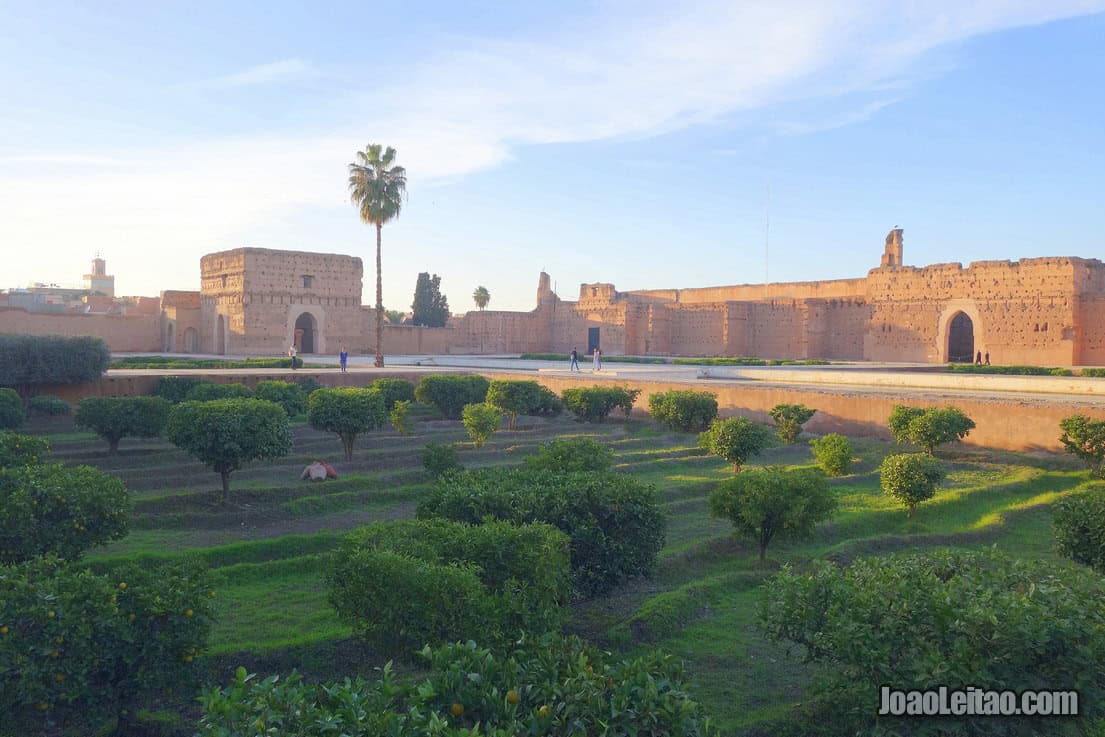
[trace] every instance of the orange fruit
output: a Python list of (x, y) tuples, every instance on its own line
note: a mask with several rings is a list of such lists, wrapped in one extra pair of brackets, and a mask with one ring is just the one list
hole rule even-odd
[(61, 644), (64, 642), (64, 638), (60, 636), (58, 636), (54, 638), (54, 642), (57, 644)]
[(117, 587), (121, 590), (126, 590), (127, 586), (128, 585), (124, 582), (120, 582)]
[(136, 615), (134, 613), (130, 613), (127, 618), (128, 620), (132, 622), (136, 619)]
[(549, 705), (543, 705), (538, 709), (538, 713), (539, 717), (544, 718), (548, 717), (551, 711)]
[(506, 701), (511, 704), (516, 704), (520, 701), (520, 696), (517, 690), (509, 690), (506, 695)]
[(214, 591), (210, 591), (208, 594), (209, 598), (214, 599), (215, 597), (215, 593)]
[(56, 617), (56, 613), (52, 610), (51, 610), (47, 612), (47, 618), (52, 619)]
[(193, 662), (193, 656), (189, 654), (189, 655), (184, 655), (183, 660), (185, 663), (189, 663)]
[(194, 613), (192, 609), (188, 609), (184, 611), (184, 616), (189, 618), (193, 617)]
[(0, 626), (0, 635), (6, 635), (8, 634), (10, 630), (9, 630), (8, 626), (4, 625), (6, 626)]
[(455, 702), (451, 705), (450, 709), (450, 713), (455, 717), (461, 716), (464, 712), (464, 706), (460, 703)]
[(65, 678), (65, 674), (59, 674), (55, 675), (54, 680), (59, 683), (64, 682)]

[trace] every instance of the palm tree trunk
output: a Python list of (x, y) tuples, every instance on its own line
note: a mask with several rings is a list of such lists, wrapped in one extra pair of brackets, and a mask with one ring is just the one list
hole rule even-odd
[(382, 283), (382, 265), (381, 254), (382, 224), (377, 222), (376, 227), (377, 234), (376, 255), (376, 352), (374, 364), (378, 369), (384, 367), (384, 361), (382, 344), (383, 324)]

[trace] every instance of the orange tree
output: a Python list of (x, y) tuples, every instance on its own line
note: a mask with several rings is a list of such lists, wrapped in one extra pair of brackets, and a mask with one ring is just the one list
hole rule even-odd
[(224, 399), (204, 402), (186, 401), (172, 408), (166, 428), (166, 435), (169, 440), (220, 474), (224, 501), (229, 498), (229, 474), (251, 461), (283, 457), (290, 452), (292, 444), (287, 415), (281, 406), (269, 401), (254, 399)]
[(120, 440), (125, 437), (159, 437), (164, 427), (172, 404), (160, 397), (90, 397), (80, 401), (73, 421), (77, 427), (90, 429), (109, 443), (109, 454), (117, 453)]
[(323, 388), (311, 393), (308, 403), (308, 423), (315, 429), (338, 434), (341, 440), (346, 461), (352, 460), (353, 446), (358, 435), (383, 427), (388, 420), (385, 397), (379, 390), (371, 388)]

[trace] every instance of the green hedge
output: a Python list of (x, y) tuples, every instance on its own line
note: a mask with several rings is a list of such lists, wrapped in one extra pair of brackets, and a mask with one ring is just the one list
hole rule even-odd
[(25, 418), (23, 403), (15, 389), (0, 388), (0, 429), (14, 430), (21, 426)]
[(160, 378), (154, 394), (175, 404), (184, 401), (191, 390), (198, 386), (213, 383), (196, 377), (188, 377), (169, 376)]
[(527, 469), (535, 471), (561, 472), (575, 472), (606, 471), (613, 465), (614, 451), (604, 444), (592, 438), (558, 438), (540, 446), (537, 454), (524, 458), (524, 464)]
[(831, 361), (816, 359), (765, 359), (745, 357), (719, 357), (717, 358), (681, 358), (673, 359), (672, 363), (676, 365), (734, 366), (776, 366), (799, 365), (830, 365)]
[(352, 532), (334, 555), (329, 577), (330, 599), (340, 616), (373, 646), (391, 653), (406, 653), (427, 643), (433, 644), (477, 638), (490, 645), (513, 641), (524, 635), (559, 630), (570, 590), (568, 537), (548, 524), (514, 525), (504, 522), (470, 525), (439, 519), (380, 523)]
[(491, 380), (486, 397), (487, 403), (501, 410), (507, 415), (510, 429), (515, 429), (517, 415), (528, 415), (537, 414), (542, 402), (541, 386), (537, 381), (529, 380)]
[(243, 384), (239, 383), (222, 384), (209, 382), (202, 382), (191, 388), (185, 396), (185, 401), (210, 401), (228, 399), (247, 399), (253, 397), (253, 391)]
[(252, 394), (255, 398), (273, 402), (283, 407), (289, 418), (306, 413), (308, 394), (302, 386), (294, 382), (282, 381), (259, 381)]
[(73, 420), (77, 427), (91, 430), (109, 443), (109, 453), (116, 453), (121, 439), (127, 437), (149, 438), (157, 437), (163, 432), (172, 404), (161, 397), (91, 397), (80, 400)]
[(1105, 495), (1099, 490), (1061, 499), (1055, 504), (1053, 521), (1057, 552), (1065, 557), (1092, 568), (1099, 573), (1105, 573)]
[(32, 415), (44, 417), (52, 417), (69, 415), (72, 411), (70, 405), (66, 402), (58, 397), (50, 395), (40, 395), (31, 398), (28, 403), (28, 409)]
[[(1008, 375), (1065, 376), (1073, 376), (1071, 369), (1020, 365), (995, 365), (957, 364), (952, 363), (947, 365), (947, 371), (955, 373)], [(1083, 369), (1082, 375), (1087, 375)]]
[[(290, 358), (250, 358), (233, 360), (189, 358), (181, 356), (131, 356), (111, 360), (111, 369), (155, 369), (190, 370), (241, 368), (267, 369), (290, 368)], [(301, 358), (296, 358), (296, 367), (306, 366)], [(327, 365), (319, 364), (313, 368), (332, 368)]]
[(515, 523), (544, 522), (555, 526), (571, 536), (571, 563), (574, 588), (578, 594), (589, 596), (605, 592), (631, 576), (649, 576), (655, 568), (657, 555), (664, 542), (664, 516), (657, 502), (653, 487), (629, 476), (612, 472), (585, 472), (565, 473), (498, 468), (477, 470), (447, 475), (441, 480), (430, 496), (418, 505), (417, 516), (423, 519), (438, 517), (477, 525), (488, 517)]
[(415, 387), (413, 383), (405, 379), (389, 378), (384, 378), (372, 381), (370, 388), (378, 390), (384, 398), (386, 409), (389, 413), (394, 409), (396, 402), (401, 401), (409, 402), (415, 400)]
[(681, 661), (655, 653), (625, 661), (594, 650), (579, 640), (550, 637), (530, 641), (511, 653), (498, 655), (471, 642), (423, 649), (424, 677), (402, 680), (386, 667), (376, 681), (354, 680), (328, 684), (309, 684), (296, 674), (258, 680), (241, 667), (228, 688), (207, 692), (200, 700), (204, 710), (198, 737), (259, 734), (260, 725), (279, 725), (280, 736), (323, 737), (330, 735), (388, 735), (392, 737), (478, 737), (506, 737), (526, 735), (579, 735), (659, 737), (714, 737), (717, 733), (689, 693)]
[(602, 422), (616, 408), (620, 408), (628, 419), (635, 401), (641, 390), (624, 387), (597, 386), (565, 389), (562, 393), (564, 406), (579, 419), (588, 422)]
[(32, 384), (74, 384), (97, 382), (108, 367), (111, 352), (101, 338), (89, 336), (71, 337), (46, 335), (0, 334), (0, 386), (17, 387), (26, 394)]
[(424, 376), (420, 381), (415, 391), (415, 398), (421, 403), (435, 406), (449, 419), (460, 420), (464, 405), (483, 403), (486, 399), (490, 382), (485, 377), (477, 375), (458, 375), (437, 374)]
[(716, 394), (711, 392), (688, 390), (672, 390), (665, 392), (656, 392), (649, 396), (649, 411), (655, 420), (670, 429), (685, 432), (699, 432), (706, 429), (717, 418), (718, 408)]

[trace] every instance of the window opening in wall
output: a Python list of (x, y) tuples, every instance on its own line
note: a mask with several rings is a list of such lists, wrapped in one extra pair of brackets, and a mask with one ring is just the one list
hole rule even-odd
[(312, 288), (314, 276), (310, 275), (302, 275), (303, 288)]

